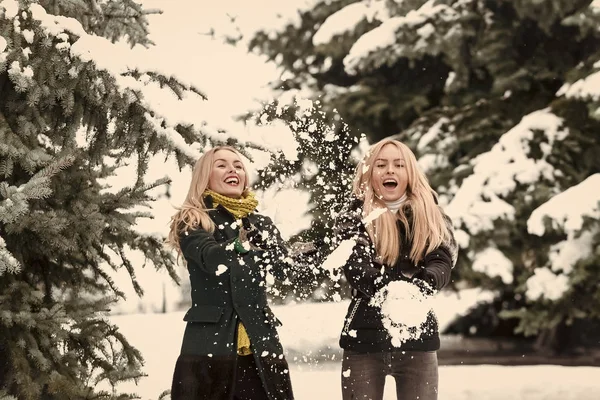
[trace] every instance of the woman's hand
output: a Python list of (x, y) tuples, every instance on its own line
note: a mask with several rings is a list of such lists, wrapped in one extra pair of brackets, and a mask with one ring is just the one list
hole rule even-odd
[(270, 248), (274, 247), (273, 243), (263, 236), (263, 234), (251, 223), (247, 217), (243, 217), (242, 220), (242, 226), (239, 233), (242, 243), (247, 242), (252, 250), (266, 250)]
[(241, 254), (245, 254), (252, 250), (265, 250), (261, 247), (259, 242), (257, 246), (257, 237), (261, 236), (256, 228), (250, 222), (247, 217), (244, 218), (242, 218), (242, 225), (239, 230), (238, 236), (235, 241), (234, 248), (237, 253)]

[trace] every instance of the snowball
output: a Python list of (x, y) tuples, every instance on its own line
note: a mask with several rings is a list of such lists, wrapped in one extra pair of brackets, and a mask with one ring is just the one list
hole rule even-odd
[(398, 348), (406, 341), (419, 339), (423, 331), (423, 326), (432, 310), (432, 297), (424, 295), (417, 286), (409, 282), (403, 281), (396, 281), (389, 284), (371, 299), (371, 305), (381, 307), (382, 321), (391, 338), (392, 344)]

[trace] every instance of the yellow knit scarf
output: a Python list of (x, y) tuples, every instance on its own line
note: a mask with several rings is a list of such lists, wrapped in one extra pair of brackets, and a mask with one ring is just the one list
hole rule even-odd
[[(238, 199), (228, 197), (220, 194), (209, 189), (205, 189), (204, 196), (210, 195), (212, 198), (214, 207), (218, 206), (219, 204), (226, 208), (230, 213), (234, 215), (237, 220), (245, 217), (256, 209), (258, 202), (252, 192), (248, 192), (246, 196)], [(238, 324), (237, 345), (237, 353), (240, 355), (247, 355), (252, 354), (249, 337), (241, 320)]]
[(237, 220), (245, 217), (256, 209), (258, 203), (253, 192), (247, 192), (246, 196), (238, 199), (222, 195), (209, 189), (205, 189), (204, 196), (210, 195), (212, 198), (214, 207), (221, 205), (234, 215)]

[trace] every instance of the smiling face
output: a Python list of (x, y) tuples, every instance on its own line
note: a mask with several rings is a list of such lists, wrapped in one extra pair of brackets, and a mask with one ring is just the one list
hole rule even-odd
[(247, 181), (245, 168), (239, 156), (234, 152), (227, 150), (219, 150), (214, 153), (214, 159), (208, 183), (208, 188), (222, 195), (233, 198), (240, 198), (246, 186)]
[(372, 174), (371, 178), (372, 186), (376, 195), (384, 201), (389, 202), (396, 201), (405, 194), (408, 184), (408, 175), (406, 167), (406, 161), (400, 149), (395, 144), (386, 144), (375, 158), (372, 168)]

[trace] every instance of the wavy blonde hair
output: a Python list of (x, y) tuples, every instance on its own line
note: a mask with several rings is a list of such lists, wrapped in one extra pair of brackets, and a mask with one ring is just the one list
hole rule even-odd
[[(181, 207), (176, 208), (178, 211), (171, 217), (170, 230), (166, 244), (175, 249), (181, 254), (179, 239), (180, 233), (199, 227), (209, 232), (214, 232), (215, 225), (207, 213), (208, 210), (204, 202), (203, 195), (204, 191), (208, 188), (209, 181), (215, 159), (215, 152), (222, 150), (227, 150), (233, 152), (242, 160), (241, 155), (235, 148), (228, 146), (219, 146), (206, 151), (197, 161), (193, 169), (191, 183), (186, 198)], [(244, 191), (242, 195), (247, 195), (249, 188), (249, 176), (245, 165), (242, 161), (242, 166), (245, 173)]]
[[(385, 139), (371, 146), (363, 159), (357, 166), (353, 183), (353, 194), (363, 200), (363, 218), (367, 216), (377, 207), (386, 207), (385, 202), (375, 194), (372, 183), (373, 165), (384, 146), (393, 145), (399, 149), (404, 159), (407, 170), (408, 185), (406, 190), (407, 200), (397, 213), (386, 212), (382, 214), (371, 223), (367, 225), (367, 230), (375, 246), (377, 254), (386, 265), (393, 265), (397, 260), (402, 250), (397, 221), (401, 220), (409, 237), (408, 242), (413, 244), (410, 250), (410, 259), (417, 264), (426, 254), (438, 247), (450, 236), (442, 211), (436, 203), (437, 194), (430, 186), (427, 178), (419, 167), (414, 153), (404, 144), (396, 140)], [(410, 224), (403, 210), (411, 209), (413, 215)]]

